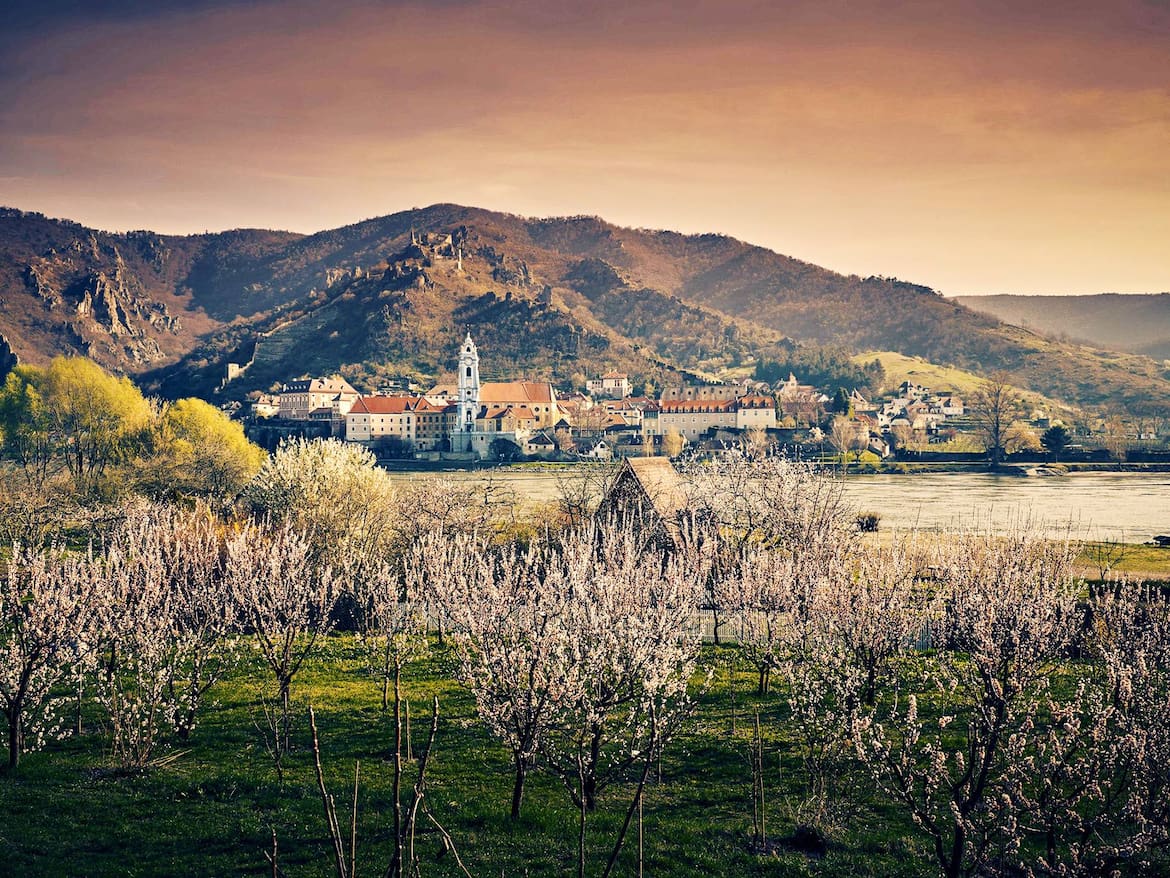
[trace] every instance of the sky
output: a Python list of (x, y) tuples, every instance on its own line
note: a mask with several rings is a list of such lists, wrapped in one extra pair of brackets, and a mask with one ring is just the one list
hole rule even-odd
[(225, 0), (10, 0), (0, 5), (0, 204), (72, 219), (97, 228), (187, 233), (249, 226), (312, 232), (435, 202), (454, 202), (534, 216), (593, 214), (622, 225), (729, 234), (844, 273), (889, 275), (931, 286), (945, 294), (1170, 292), (1170, 0), (879, 2), (748, 0), (506, 0), (356, 0), (256, 2)]

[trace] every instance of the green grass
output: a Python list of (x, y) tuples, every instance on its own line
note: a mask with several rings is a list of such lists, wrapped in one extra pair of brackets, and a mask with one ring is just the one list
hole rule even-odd
[(1128, 543), (1122, 545), (1087, 542), (1080, 547), (1076, 560), (1078, 570), (1082, 575), (1095, 579), (1099, 579), (1100, 571), (1095, 555), (1103, 550), (1106, 558), (1112, 557), (1116, 562), (1110, 571), (1112, 576), (1125, 575), (1132, 579), (1141, 579), (1149, 581), (1170, 581), (1170, 549), (1152, 545)]
[[(0, 874), (30, 876), (264, 875), (272, 829), (278, 834), (281, 866), (289, 877), (333, 875), (330, 849), (309, 750), (307, 706), (315, 707), (329, 786), (338, 801), (339, 821), (347, 828), (355, 760), (362, 760), (358, 826), (359, 876), (382, 874), (390, 846), (390, 717), (381, 712), (378, 683), (363, 671), (361, 655), (349, 637), (334, 637), (294, 683), (295, 741), (281, 785), (254, 722), (264, 723), (258, 702), (269, 683), (259, 665), (250, 665), (216, 688), (191, 741), (165, 750), (182, 754), (163, 766), (130, 775), (110, 769), (96, 715), (86, 715), (86, 733), (27, 755), (17, 771), (0, 775)], [(782, 839), (803, 816), (803, 783), (795, 743), (782, 736), (780, 696), (756, 697), (748, 670), (735, 673), (735, 725), (724, 660), (735, 650), (707, 648), (705, 660), (719, 656), (721, 669), (685, 734), (673, 743), (645, 796), (645, 874), (659, 876), (901, 876), (932, 875), (925, 849), (901, 813), (870, 795), (868, 779), (847, 770), (836, 779), (839, 791), (820, 820), (830, 839), (828, 854), (819, 860), (782, 847), (774, 853), (756, 854), (749, 849), (751, 780), (747, 757), (750, 715), (759, 709), (765, 729), (769, 836)], [(428, 778), (430, 805), (454, 838), (473, 876), (554, 876), (576, 872), (576, 814), (561, 783), (542, 770), (530, 776), (522, 819), (514, 824), (507, 815), (512, 780), (507, 752), (481, 727), (470, 696), (452, 678), (453, 662), (448, 652), (438, 648), (406, 674), (416, 748), (425, 738), (427, 704), (433, 693), (440, 698), (440, 726)], [(632, 792), (631, 782), (608, 787), (589, 826), (589, 875), (599, 875)], [(458, 874), (450, 856), (438, 858), (439, 838), (427, 825), (417, 835), (424, 876)], [(636, 874), (636, 833), (632, 831), (617, 874)]]
[[(858, 354), (851, 358), (853, 362), (859, 365), (878, 359), (882, 364), (885, 374), (882, 391), (887, 392), (893, 391), (904, 382), (908, 381), (925, 386), (935, 391), (952, 390), (970, 403), (969, 397), (984, 383), (985, 376), (954, 367), (937, 364), (916, 356), (912, 356), (893, 351), (866, 351)], [(1027, 405), (1050, 409), (1053, 413), (1070, 411), (1069, 407), (1041, 394), (1030, 391), (1022, 391), (1020, 395)]]

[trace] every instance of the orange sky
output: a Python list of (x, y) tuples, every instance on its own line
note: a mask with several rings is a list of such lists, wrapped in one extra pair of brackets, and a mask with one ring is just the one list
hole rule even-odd
[(843, 272), (896, 275), (952, 293), (1170, 291), (1170, 6), (1163, 0), (1112, 2), (793, 3), (696, 0), (669, 2), (229, 2), (106, 2), (97, 15), (80, 0), (14, 4), (0, 31), (0, 203), (113, 229), (148, 228), (171, 233), (256, 225), (310, 231), (444, 200), (533, 215), (597, 214), (620, 224), (727, 233)]

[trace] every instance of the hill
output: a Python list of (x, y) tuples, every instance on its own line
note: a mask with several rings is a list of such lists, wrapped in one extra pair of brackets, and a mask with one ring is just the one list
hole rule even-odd
[(1147, 355), (1156, 359), (1170, 359), (1170, 293), (1137, 295), (1108, 294), (1076, 296), (995, 295), (958, 297), (956, 301), (971, 309), (1049, 336), (1070, 338), (1100, 347)]
[(1170, 402), (1170, 383), (1159, 365), (1145, 357), (1099, 351), (1027, 332), (944, 299), (926, 287), (888, 278), (846, 276), (730, 238), (617, 227), (595, 217), (536, 219), (441, 203), (310, 235), (248, 230), (177, 238), (142, 232), (114, 235), (15, 211), (0, 213), (1, 331), (21, 359), (39, 360), (60, 352), (86, 352), (107, 367), (133, 373), (162, 394), (214, 394), (231, 362), (244, 370), (221, 394), (234, 398), (307, 373), (340, 372), (369, 386), (391, 376), (440, 377), (467, 325), (482, 343), (486, 374), (522, 373), (567, 382), (604, 369), (620, 368), (657, 383), (682, 370), (706, 375), (741, 374), (759, 361), (815, 364), (826, 382), (859, 386), (871, 378), (846, 356), (861, 350), (891, 350), (978, 373), (1005, 370), (1015, 384), (1076, 404)]
[[(908, 381), (928, 387), (934, 390), (950, 390), (968, 400), (984, 381), (980, 375), (953, 367), (934, 364), (920, 357), (911, 357), (900, 353), (888, 351), (871, 351), (855, 355), (854, 361), (860, 364), (877, 360), (882, 366), (884, 378), (880, 389), (889, 392), (896, 390), (902, 383)], [(1024, 402), (1030, 407), (1044, 409), (1056, 415), (1068, 414), (1060, 404), (1041, 394), (1029, 391), (1021, 395)]]
[(161, 236), (148, 231), (112, 234), (32, 213), (0, 208), (0, 334), (3, 344), (25, 362), (42, 363), (57, 354), (86, 355), (109, 370), (134, 374), (162, 363), (173, 362), (190, 351), (199, 339), (237, 317), (250, 317), (272, 303), (238, 294), (228, 308), (215, 292), (226, 287), (239, 291), (242, 280), (262, 270), (263, 258), (297, 237), (288, 233), (242, 230), (202, 236)]

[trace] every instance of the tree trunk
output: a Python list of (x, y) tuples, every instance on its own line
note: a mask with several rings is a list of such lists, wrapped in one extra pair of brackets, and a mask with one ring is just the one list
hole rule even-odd
[(639, 816), (639, 870), (641, 866), (641, 805), (644, 788), (652, 765), (652, 758), (653, 746), (647, 746), (647, 755), (636, 790), (634, 798), (627, 812), (616, 842), (602, 874), (602, 878), (609, 878), (615, 866), (623, 846), (635, 809), (637, 809)]
[(291, 678), (282, 676), (279, 680), (280, 695), (282, 715), (279, 748), (283, 753), (287, 753), (289, 749), (290, 727), (290, 700)]
[(586, 773), (583, 782), (584, 805), (588, 811), (596, 811), (597, 779), (597, 771), (600, 761), (600, 753), (602, 729), (599, 725), (594, 725), (591, 730), (590, 750)]
[(10, 769), (15, 769), (18, 765), (23, 746), (23, 723), (22, 710), (16, 708), (8, 714), (9, 727), (8, 758), (8, 765)]
[(511, 818), (515, 820), (519, 819), (521, 812), (521, 807), (527, 770), (526, 761), (523, 756), (516, 754), (515, 759), (516, 770), (511, 807)]

